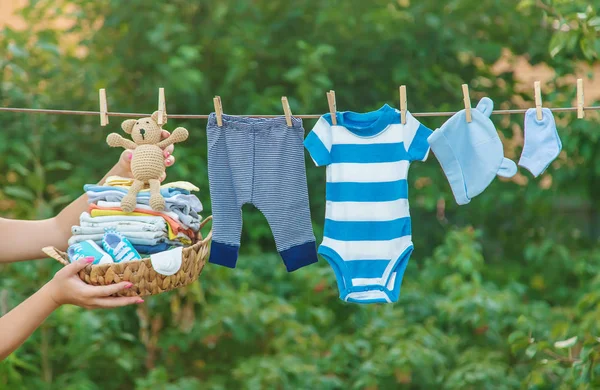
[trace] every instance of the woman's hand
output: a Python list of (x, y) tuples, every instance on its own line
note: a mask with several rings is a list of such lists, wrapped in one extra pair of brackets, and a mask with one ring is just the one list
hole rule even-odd
[(53, 311), (63, 304), (73, 304), (87, 308), (111, 308), (144, 302), (140, 297), (110, 297), (108, 296), (131, 286), (131, 282), (124, 282), (108, 286), (90, 286), (81, 281), (77, 273), (91, 263), (94, 259), (87, 258), (68, 265), (55, 274), (54, 278), (21, 304), (0, 318), (0, 362), (21, 345), (42, 323)]
[[(131, 172), (130, 164), (133, 156), (133, 150), (124, 150), (121, 155), (118, 166), (124, 172), (118, 176), (122, 176), (132, 178), (133, 176)], [(175, 162), (175, 158), (172, 154), (174, 150), (174, 145), (170, 145), (163, 151), (165, 166), (168, 167), (172, 166)], [(161, 138), (165, 139), (170, 136), (170, 132), (162, 129)], [(166, 177), (166, 172), (160, 180), (162, 182)]]
[(139, 296), (128, 297), (110, 297), (110, 295), (131, 287), (133, 283), (127, 282), (123, 282), (112, 285), (104, 286), (92, 286), (85, 283), (78, 277), (78, 272), (83, 269), (93, 261), (93, 258), (84, 258), (66, 266), (55, 274), (54, 278), (47, 284), (50, 296), (57, 306), (65, 304), (71, 304), (83, 307), (88, 309), (101, 308), (111, 308), (144, 302)]

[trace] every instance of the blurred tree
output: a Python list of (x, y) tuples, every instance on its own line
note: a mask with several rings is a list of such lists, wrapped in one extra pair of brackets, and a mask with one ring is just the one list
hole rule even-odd
[[(324, 263), (287, 275), (275, 253), (272, 235), (263, 217), (253, 209), (244, 207), (243, 256), (236, 271), (208, 265), (198, 284), (150, 299), (145, 308), (88, 313), (72, 307), (61, 308), (25, 345), (0, 366), (0, 389), (54, 388), (59, 389), (231, 389), (396, 389), (583, 389), (600, 387), (600, 252), (597, 225), (600, 170), (598, 116), (591, 113), (579, 121), (570, 113), (557, 116), (564, 152), (539, 181), (525, 174), (511, 181), (497, 180), (469, 205), (458, 208), (435, 158), (411, 168), (410, 193), (415, 252), (407, 269), (400, 304), (363, 306), (345, 304), (338, 299), (332, 270)], [(325, 90), (336, 88), (339, 110), (367, 111), (387, 103), (397, 106), (397, 84), (407, 84), (411, 111), (450, 111), (461, 107), (460, 84), (469, 81), (474, 99), (490, 95), (501, 108), (532, 100), (531, 92), (523, 92), (512, 67), (499, 73), (493, 66), (507, 53), (550, 67), (556, 76), (543, 88), (545, 106), (567, 106), (574, 98), (574, 87), (561, 81), (582, 63), (596, 61), (599, 44), (597, 2), (572, 1), (424, 0), (325, 1), (301, 0), (290, 2), (259, 0), (150, 2), (146, 1), (36, 0), (20, 11), (30, 27), (26, 32), (5, 28), (0, 35), (0, 105), (97, 110), (97, 88), (106, 87), (111, 111), (149, 112), (155, 107), (157, 86), (166, 87), (168, 113), (209, 113), (215, 93), (221, 95), (226, 113), (281, 113), (280, 95), (288, 95), (294, 113), (326, 112)], [(99, 127), (97, 117), (5, 114), (0, 136), (0, 216), (39, 219), (53, 214), (110, 166), (119, 153), (105, 148), (105, 132), (118, 127), (118, 118), (111, 118), (110, 130)], [(178, 164), (170, 170), (170, 180), (188, 179), (202, 187), (201, 198), (210, 213), (203, 122), (175, 121), (191, 130), (191, 139), (177, 149)], [(47, 280), (58, 265), (46, 262), (0, 266), (0, 309), (3, 313)], [(307, 165), (315, 232), (321, 236), (324, 211), (324, 170)], [(522, 116), (493, 117), (504, 138), (507, 155), (518, 159)], [(73, 22), (67, 30), (52, 28), (59, 19)], [(428, 127), (440, 126), (444, 118), (426, 118)]]

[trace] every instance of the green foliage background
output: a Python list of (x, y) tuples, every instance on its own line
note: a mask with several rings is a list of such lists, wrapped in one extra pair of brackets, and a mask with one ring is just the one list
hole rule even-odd
[[(271, 233), (262, 215), (245, 205), (242, 256), (236, 271), (208, 265), (197, 284), (149, 299), (144, 307), (94, 312), (63, 306), (20, 349), (0, 365), (0, 389), (520, 389), (600, 389), (600, 148), (599, 115), (588, 112), (585, 120), (576, 120), (573, 113), (556, 115), (566, 157), (550, 167), (544, 179), (552, 182), (544, 188), (525, 171), (526, 184), (498, 180), (467, 206), (457, 207), (435, 157), (411, 168), (411, 204), (415, 250), (406, 273), (399, 304), (356, 306), (338, 300), (333, 273), (325, 261), (288, 275), (276, 253)], [(339, 110), (367, 111), (388, 103), (397, 107), (397, 85), (406, 84), (411, 111), (454, 111), (462, 106), (460, 83), (469, 82), (473, 100), (489, 95), (503, 109), (532, 99), (530, 88), (517, 85), (513, 66), (499, 73), (492, 69), (504, 49), (552, 69), (556, 75), (544, 89), (544, 105), (556, 108), (572, 104), (575, 84), (563, 81), (583, 63), (597, 63), (600, 50), (600, 2), (575, 0), (396, 0), (297, 1), (257, 0), (205, 1), (33, 0), (20, 11), (30, 27), (21, 32), (7, 28), (0, 32), (0, 106), (97, 110), (97, 89), (107, 87), (110, 111), (151, 112), (156, 106), (158, 86), (166, 87), (169, 113), (206, 113), (212, 111), (212, 96), (221, 95), (226, 113), (281, 113), (280, 96), (288, 95), (294, 113), (326, 113), (325, 90), (336, 89)], [(97, 181), (119, 156), (104, 143), (107, 132), (119, 129), (118, 117), (106, 128), (100, 128), (98, 117), (3, 114), (0, 136), (0, 216), (29, 219), (51, 217), (82, 191), (82, 184)], [(202, 187), (201, 198), (210, 213), (206, 160), (205, 122), (170, 120), (168, 127), (186, 126), (192, 138), (176, 149), (178, 163), (170, 171), (170, 180), (189, 180)], [(4, 314), (46, 282), (59, 267), (48, 259), (35, 262), (0, 266), (0, 309)], [(306, 164), (315, 232), (320, 241), (324, 211), (324, 170)], [(508, 143), (521, 131), (523, 116), (492, 117)], [(53, 29), (54, 21), (65, 17), (76, 21), (67, 31)], [(423, 123), (435, 129), (444, 118), (426, 118)]]

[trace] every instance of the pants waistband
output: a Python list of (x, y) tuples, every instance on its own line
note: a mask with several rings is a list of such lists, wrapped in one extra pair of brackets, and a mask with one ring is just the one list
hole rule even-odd
[[(257, 131), (266, 130), (273, 127), (288, 127), (285, 116), (281, 116), (269, 118), (259, 118), (240, 116), (236, 116), (223, 114), (222, 117), (223, 127), (234, 127), (242, 130), (251, 131)], [(216, 115), (214, 112), (209, 115), (208, 122), (209, 126), (217, 127)], [(292, 127), (299, 128), (303, 126), (301, 118), (292, 117)]]

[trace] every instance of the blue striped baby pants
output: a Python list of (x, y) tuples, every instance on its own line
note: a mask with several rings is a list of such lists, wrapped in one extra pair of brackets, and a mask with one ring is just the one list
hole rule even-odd
[(264, 119), (239, 117), (224, 115), (222, 128), (217, 126), (215, 114), (211, 113), (207, 128), (208, 150), (208, 169), (213, 218), (213, 236), (209, 262), (232, 268), (236, 267), (242, 227), (242, 205), (250, 203), (259, 209), (266, 218), (272, 230), (277, 248), (288, 271), (293, 271), (317, 261), (316, 245), (311, 223), (303, 147), (304, 130), (301, 119), (292, 118), (293, 126), (288, 128), (284, 117)]

